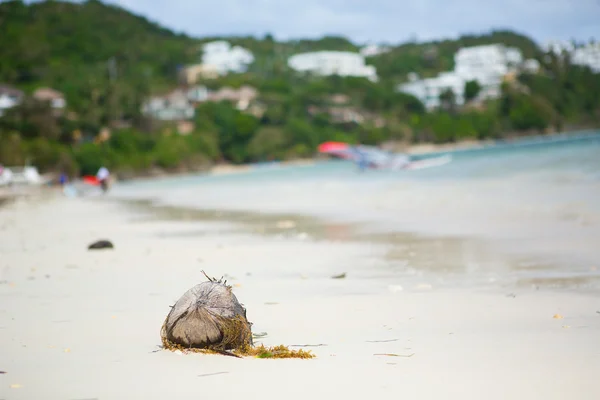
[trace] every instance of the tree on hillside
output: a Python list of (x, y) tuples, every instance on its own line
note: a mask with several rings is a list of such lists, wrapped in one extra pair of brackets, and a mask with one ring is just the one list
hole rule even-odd
[(480, 92), (481, 91), (481, 87), (478, 81), (476, 80), (470, 80), (465, 83), (464, 96), (466, 101), (470, 101), (476, 98)]
[(453, 90), (449, 88), (447, 88), (439, 95), (440, 105), (442, 109), (450, 112), (454, 112), (456, 108), (456, 98), (455, 94)]

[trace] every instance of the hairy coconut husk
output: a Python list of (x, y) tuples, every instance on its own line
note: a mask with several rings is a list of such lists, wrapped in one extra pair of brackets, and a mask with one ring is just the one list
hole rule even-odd
[(253, 347), (251, 325), (246, 316), (246, 310), (239, 302), (229, 286), (225, 282), (206, 277), (210, 280), (197, 285), (185, 293), (175, 304), (165, 319), (161, 332), (163, 346), (168, 349), (180, 348), (203, 349), (218, 351), (233, 350), (244, 350)]

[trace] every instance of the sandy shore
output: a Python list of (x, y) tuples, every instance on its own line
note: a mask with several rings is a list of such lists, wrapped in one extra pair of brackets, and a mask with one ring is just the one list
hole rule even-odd
[[(0, 399), (146, 399), (249, 398), (272, 399), (336, 398), (501, 399), (600, 399), (600, 297), (596, 294), (523, 288), (440, 288), (385, 272), (387, 265), (381, 263), (382, 249), (375, 245), (262, 236), (239, 232), (230, 224), (216, 221), (159, 221), (132, 213), (118, 204), (58, 197), (42, 202), (20, 200), (0, 208), (0, 372)], [(193, 285), (202, 281), (201, 269), (213, 276), (227, 275), (240, 301), (245, 304), (255, 333), (268, 332), (263, 344), (309, 345), (318, 358), (310, 360), (237, 359), (218, 355), (184, 355), (160, 350), (159, 328), (174, 301)], [(115, 250), (89, 252), (86, 245), (102, 237), (114, 241)], [(346, 279), (330, 279), (340, 272), (347, 272)]]

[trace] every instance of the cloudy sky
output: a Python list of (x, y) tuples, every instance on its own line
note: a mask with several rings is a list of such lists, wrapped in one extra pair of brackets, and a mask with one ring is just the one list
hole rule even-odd
[(454, 37), (460, 34), (488, 31), (493, 28), (510, 28), (529, 35), (541, 43), (550, 39), (566, 39), (589, 40), (590, 36), (600, 40), (600, 0), (391, 0), (220, 0), (216, 1), (194, 0), (112, 0), (111, 2), (143, 15), (172, 29), (195, 36), (248, 34), (261, 35), (270, 32), (278, 39), (320, 36), (324, 34), (344, 35), (358, 42), (401, 42), (413, 37), (420, 40)]

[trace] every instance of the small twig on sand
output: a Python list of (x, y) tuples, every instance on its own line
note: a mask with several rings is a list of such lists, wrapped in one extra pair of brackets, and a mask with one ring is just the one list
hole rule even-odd
[(219, 372), (213, 373), (201, 374), (197, 376), (199, 377), (204, 377), (216, 375), (225, 374), (229, 373), (230, 372), (222, 371), (224, 372)]
[(398, 339), (391, 339), (387, 340), (368, 340), (365, 342), (371, 343), (375, 343), (392, 342), (400, 340)]
[(214, 282), (216, 280), (215, 278), (211, 278), (206, 274), (204, 270), (201, 271), (204, 275), (210, 282)]
[(327, 346), (327, 344), (305, 344), (301, 345), (288, 345), (288, 347), (316, 347)]
[(385, 356), (402, 357), (411, 357), (415, 354), (413, 353), (409, 355), (404, 355), (392, 353), (376, 353), (373, 355), (378, 356)]

